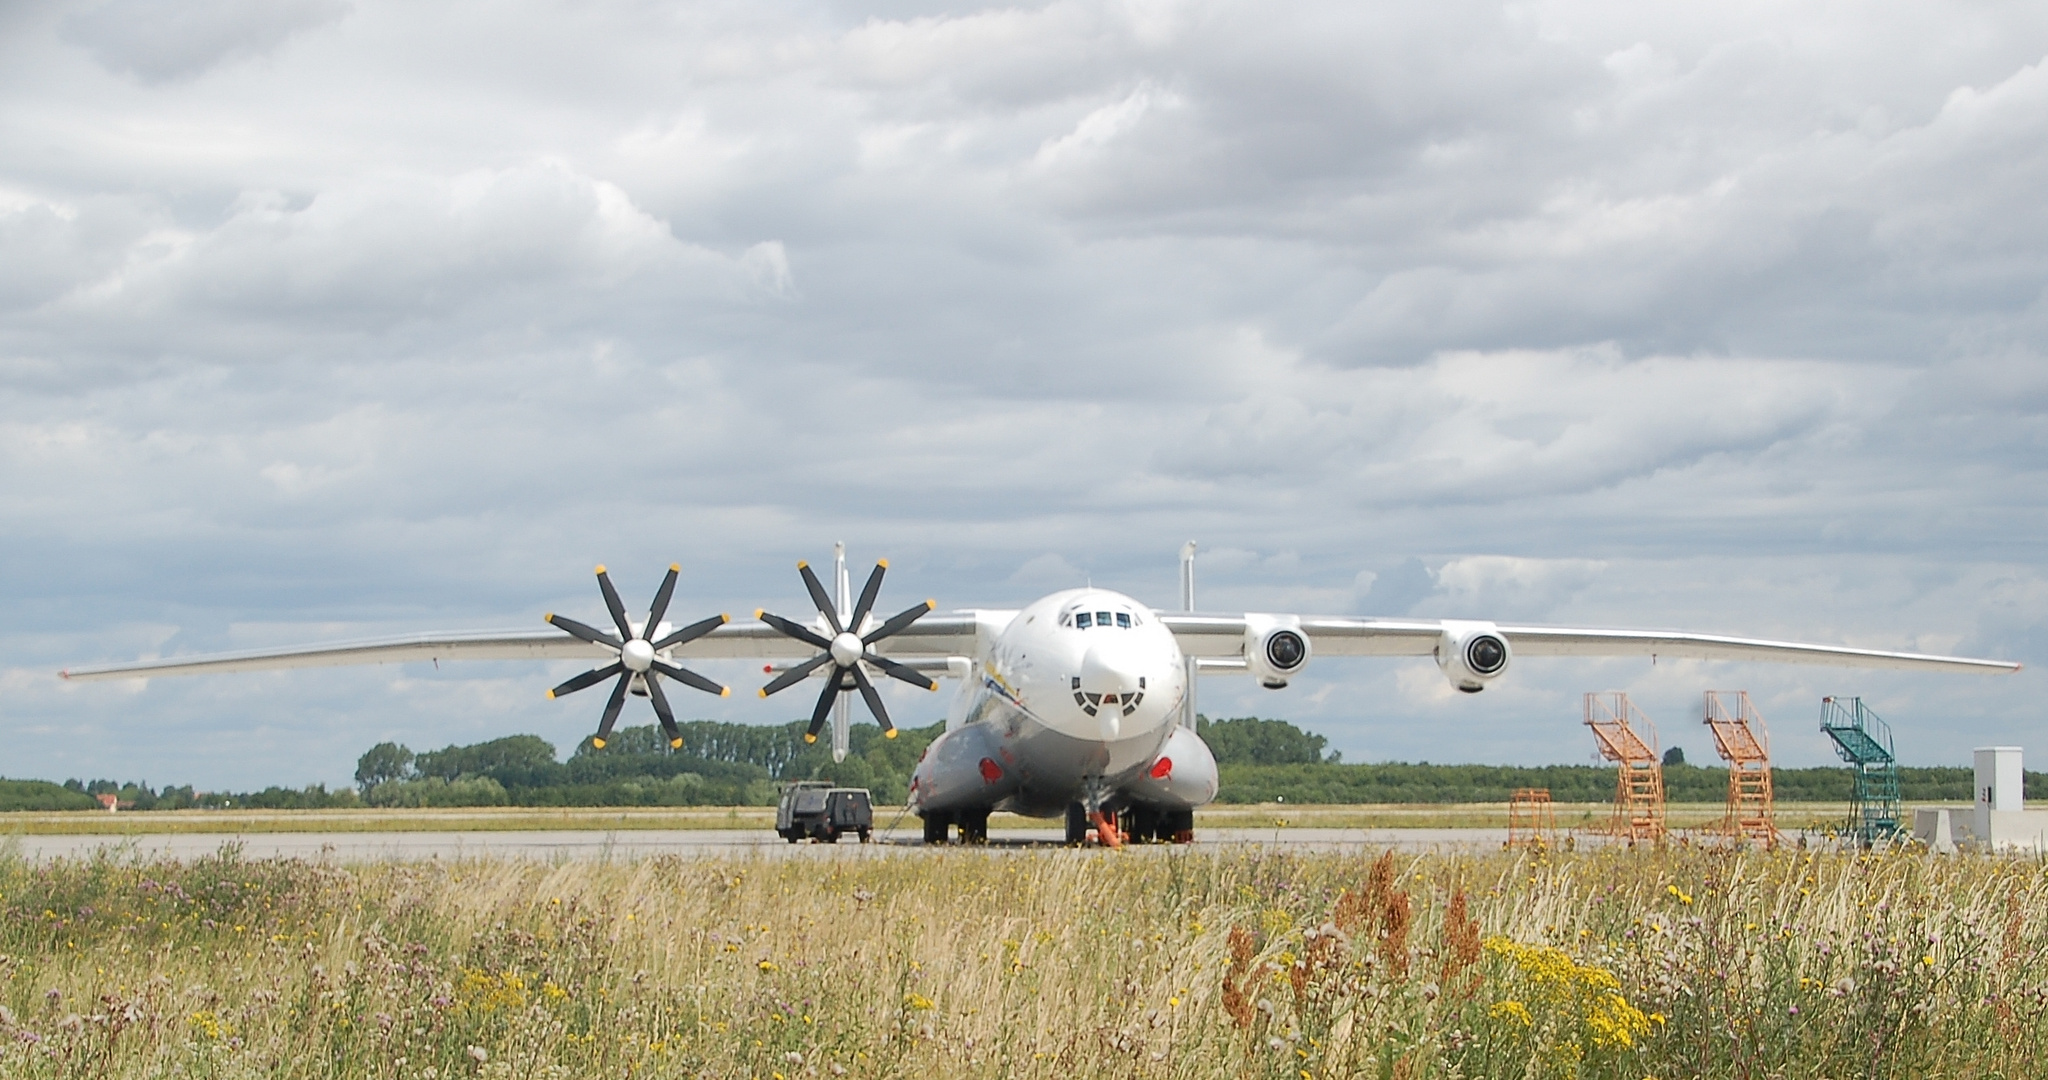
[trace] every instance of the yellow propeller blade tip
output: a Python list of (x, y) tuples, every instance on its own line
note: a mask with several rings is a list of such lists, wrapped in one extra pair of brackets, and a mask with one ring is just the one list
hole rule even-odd
[(721, 613), (720, 618), (722, 623), (729, 623), (731, 620), (729, 613)]
[(805, 742), (808, 744), (814, 744), (817, 740), (817, 736), (806, 732), (803, 737)]
[(732, 689), (728, 686), (722, 686), (720, 692), (720, 697), (729, 697)]
[(556, 697), (555, 690), (551, 689), (546, 691), (546, 697), (551, 700), (552, 700)]
[(935, 692), (940, 688), (936, 683), (934, 683), (926, 688), (930, 691)]
[(761, 608), (757, 608), (754, 613), (754, 617), (759, 620), (765, 612), (765, 609)]
[(928, 598), (926, 603), (927, 610), (935, 609), (936, 605), (935, 599)]
[(595, 567), (594, 573), (598, 574), (605, 574), (607, 571), (605, 565), (600, 564)]
[(670, 567), (669, 566), (670, 571), (680, 573), (680, 567), (679, 563), (672, 563)]
[(683, 743), (681, 738), (671, 739), (669, 744), (672, 749), (680, 749)]
[(886, 558), (877, 559), (877, 565), (884, 569), (888, 568), (889, 564)]
[(550, 612), (544, 614), (544, 621), (551, 623), (555, 617), (554, 613)]
[(884, 737), (888, 739), (895, 739), (898, 734), (898, 729), (891, 728), (884, 732)]
[(807, 560), (800, 560), (797, 567), (801, 570), (807, 568), (809, 565)]
[(602, 738), (593, 737), (592, 744), (594, 748), (601, 749), (606, 746), (606, 740)]
[(765, 698), (769, 696), (766, 687), (760, 689), (759, 694), (760, 697)]

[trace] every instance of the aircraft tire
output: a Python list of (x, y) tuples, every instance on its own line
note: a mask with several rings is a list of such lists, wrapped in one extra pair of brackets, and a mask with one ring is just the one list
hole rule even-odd
[(1089, 824), (1086, 814), (1081, 804), (1077, 802), (1067, 806), (1065, 818), (1065, 843), (1070, 846), (1079, 846), (1085, 842)]
[(945, 844), (948, 839), (948, 831), (951, 823), (948, 815), (941, 813), (933, 813), (923, 818), (923, 842), (928, 845)]

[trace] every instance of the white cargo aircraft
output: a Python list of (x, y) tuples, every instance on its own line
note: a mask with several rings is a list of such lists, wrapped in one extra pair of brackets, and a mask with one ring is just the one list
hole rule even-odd
[(1214, 757), (1194, 730), (1196, 675), (1239, 673), (1277, 690), (1302, 673), (1314, 656), (1432, 656), (1455, 688), (1475, 694), (1504, 674), (1515, 656), (1650, 656), (1980, 673), (2013, 673), (2018, 663), (1679, 632), (1507, 625), (1481, 621), (1194, 612), (1193, 542), (1181, 551), (1182, 612), (1157, 612), (1127, 596), (1097, 587), (1060, 591), (1019, 610), (964, 610), (936, 616), (930, 600), (881, 621), (872, 612), (888, 564), (878, 562), (856, 601), (851, 598), (842, 544), (834, 548), (835, 597), (805, 563), (798, 566), (819, 614), (805, 623), (762, 612), (746, 622), (719, 615), (677, 629), (664, 619), (680, 570), (671, 566), (644, 621), (631, 621), (603, 566), (596, 573), (616, 634), (557, 615), (545, 616), (555, 630), (456, 632), (72, 668), (60, 674), (73, 681), (431, 660), (579, 659), (609, 661), (548, 691), (552, 698), (616, 678), (592, 744), (602, 749), (629, 693), (648, 697), (674, 748), (682, 744), (661, 677), (723, 696), (729, 689), (676, 664), (678, 659), (743, 658), (768, 661), (764, 698), (812, 677), (823, 683), (805, 739), (814, 742), (831, 713), (835, 759), (847, 749), (846, 693), (858, 692), (889, 738), (896, 732), (872, 679), (877, 673), (935, 691), (934, 674), (961, 680), (945, 731), (913, 770), (908, 806), (923, 819), (925, 841), (984, 841), (991, 811), (1066, 818), (1068, 840), (1078, 843), (1090, 827), (1112, 846), (1125, 838), (1184, 842), (1192, 837), (1193, 809), (1214, 799), (1219, 781)]

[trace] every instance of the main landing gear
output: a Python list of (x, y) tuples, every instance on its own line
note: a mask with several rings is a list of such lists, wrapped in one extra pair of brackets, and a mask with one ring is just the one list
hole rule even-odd
[(1131, 806), (1111, 812), (1088, 813), (1080, 802), (1069, 804), (1065, 817), (1065, 842), (1071, 846), (1085, 845), (1091, 840), (1108, 847), (1119, 847), (1124, 843), (1191, 843), (1193, 839), (1193, 811)]
[(988, 823), (989, 813), (985, 811), (957, 811), (948, 813), (936, 812), (923, 817), (923, 840), (927, 845), (947, 843), (953, 827), (957, 825), (959, 840), (962, 844), (983, 845), (988, 842)]

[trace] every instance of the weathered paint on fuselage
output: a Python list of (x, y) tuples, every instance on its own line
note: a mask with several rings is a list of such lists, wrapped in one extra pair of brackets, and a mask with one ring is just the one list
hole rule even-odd
[(1144, 605), (1120, 594), (1097, 588), (1053, 593), (1017, 613), (981, 658), (964, 723), (941, 740), (960, 735), (1001, 767), (1001, 779), (981, 779), (981, 789), (957, 775), (935, 776), (945, 755), (928, 753), (913, 776), (913, 806), (925, 809), (993, 808), (1041, 817), (1058, 815), (1089, 792), (1113, 791), (1138, 778), (1153, 764), (1176, 724), (1186, 688), (1185, 664), (1173, 634)]

